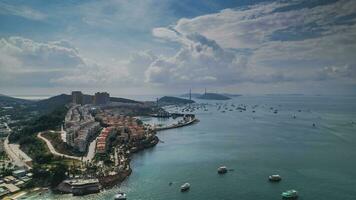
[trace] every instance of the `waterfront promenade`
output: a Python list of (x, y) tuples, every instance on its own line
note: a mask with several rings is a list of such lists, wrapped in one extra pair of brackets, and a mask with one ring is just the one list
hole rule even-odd
[(170, 129), (178, 128), (186, 126), (191, 125), (194, 123), (199, 121), (199, 120), (195, 118), (193, 119), (188, 121), (180, 124), (173, 124), (161, 127), (153, 127), (153, 130), (158, 131), (160, 131)]

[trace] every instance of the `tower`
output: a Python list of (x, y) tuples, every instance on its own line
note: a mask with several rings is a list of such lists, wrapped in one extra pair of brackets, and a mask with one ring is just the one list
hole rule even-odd
[(189, 100), (191, 100), (191, 88), (189, 91)]
[(77, 104), (83, 104), (83, 95), (81, 91), (73, 91), (72, 94), (72, 103)]
[(96, 105), (104, 105), (109, 103), (110, 101), (110, 97), (109, 93), (105, 92), (97, 92), (96, 94), (95, 92), (94, 99), (93, 103)]

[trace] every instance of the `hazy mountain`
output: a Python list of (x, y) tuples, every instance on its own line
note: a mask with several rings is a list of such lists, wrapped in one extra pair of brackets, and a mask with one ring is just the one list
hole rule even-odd
[(198, 99), (213, 100), (227, 100), (232, 98), (229, 97), (221, 94), (215, 93), (204, 93), (206, 94), (202, 94), (202, 95), (197, 97)]
[[(196, 98), (202, 95), (203, 94), (196, 93), (192, 93), (191, 96), (192, 98)], [(190, 96), (190, 94), (189, 93), (185, 93), (187, 94), (183, 94), (179, 96), (189, 98)]]
[(17, 98), (11, 97), (6, 95), (0, 94), (0, 105), (7, 106), (5, 105), (20, 104), (29, 104), (34, 102), (30, 100), (28, 100)]
[(182, 104), (195, 103), (195, 101), (187, 99), (180, 98), (176, 97), (169, 96), (165, 96), (161, 98), (158, 101), (158, 102), (161, 106), (162, 104), (165, 105), (169, 105)]

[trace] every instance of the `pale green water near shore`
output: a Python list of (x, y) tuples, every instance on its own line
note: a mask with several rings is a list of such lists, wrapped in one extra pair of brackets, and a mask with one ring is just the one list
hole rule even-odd
[[(158, 134), (159, 138), (164, 141), (153, 148), (134, 155), (132, 162), (133, 174), (120, 186), (97, 194), (80, 197), (73, 197), (69, 195), (54, 195), (47, 193), (32, 199), (112, 199), (116, 192), (120, 190), (126, 192), (129, 200), (228, 200), (242, 199), (247, 200), (270, 200), (281, 199), (280, 192), (289, 189), (295, 189), (299, 191), (301, 200), (356, 200), (356, 97), (296, 96), (241, 96), (225, 102), (236, 105), (242, 103), (248, 105), (247, 111), (243, 112), (235, 111), (228, 111), (224, 113), (217, 111), (216, 106), (207, 107), (209, 111), (197, 111), (197, 116), (201, 122), (191, 126), (163, 131)], [(272, 184), (267, 181), (267, 175), (279, 173), (284, 178), (280, 183)], [(224, 165), (235, 170), (221, 176), (215, 172), (220, 165)], [(185, 182), (190, 182), (191, 190), (186, 193), (181, 193), (178, 188)], [(271, 106), (278, 109), (278, 113), (274, 114), (270, 109)], [(256, 108), (251, 110), (251, 105), (260, 105)], [(204, 101), (213, 104), (215, 101)], [(167, 184), (173, 182), (172, 187)], [(311, 126), (315, 123), (316, 127)]]

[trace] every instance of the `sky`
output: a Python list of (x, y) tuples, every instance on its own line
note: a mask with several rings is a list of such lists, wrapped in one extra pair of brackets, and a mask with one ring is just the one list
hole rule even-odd
[(193, 92), (203, 92), (205, 87), (209, 92), (224, 92), (244, 94), (350, 94), (356, 94), (356, 0), (299, 0), (277, 1), (251, 0), (143, 0), (69, 1), (55, 0), (48, 1), (32, 0), (0, 0), (0, 93), (11, 95), (52, 95), (60, 93), (69, 93), (73, 90), (81, 90), (86, 93), (92, 93), (96, 91), (107, 91), (114, 95), (180, 94), (185, 93), (191, 88)]

